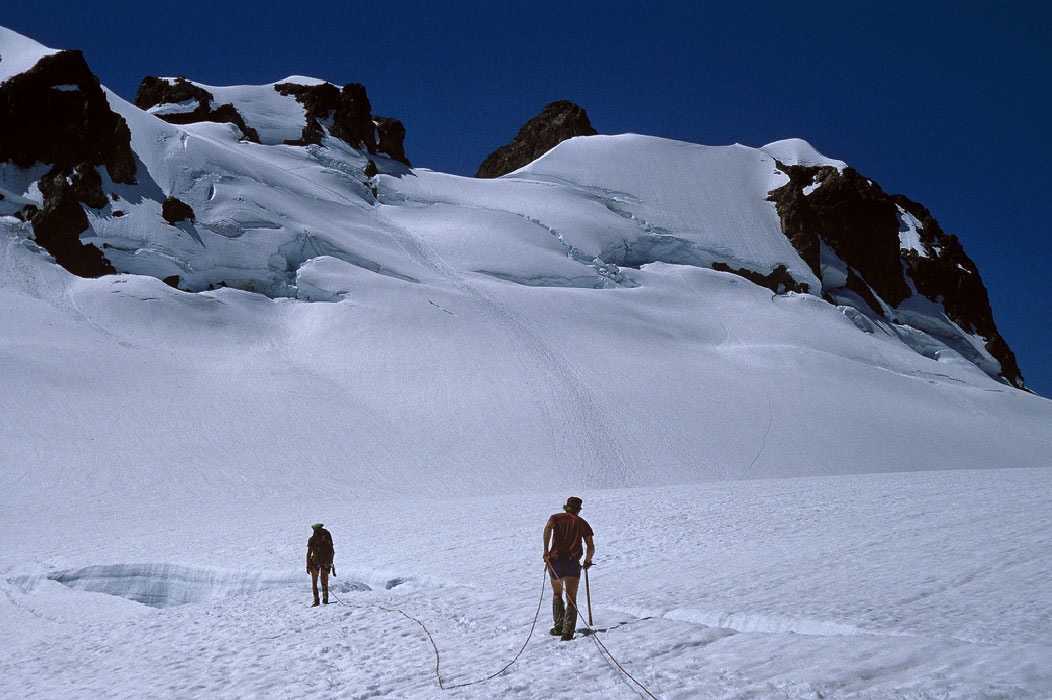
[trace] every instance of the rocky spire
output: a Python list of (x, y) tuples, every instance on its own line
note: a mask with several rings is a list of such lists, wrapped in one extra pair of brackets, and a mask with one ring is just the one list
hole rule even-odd
[(530, 163), (563, 141), (578, 136), (587, 136), (596, 135), (597, 131), (593, 128), (585, 110), (572, 102), (564, 100), (547, 104), (540, 113), (525, 124), (512, 141), (491, 153), (480, 166), (475, 177), (480, 178), (494, 178), (509, 173)]

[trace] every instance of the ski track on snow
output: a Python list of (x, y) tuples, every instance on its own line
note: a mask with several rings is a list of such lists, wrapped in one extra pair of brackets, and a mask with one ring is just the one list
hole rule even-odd
[(521, 359), (519, 365), (537, 379), (534, 385), (545, 390), (546, 415), (560, 417), (550, 429), (555, 436), (561, 434), (560, 425), (570, 427), (571, 440), (568, 448), (566, 438), (555, 440), (554, 445), (572, 452), (575, 446), (587, 446), (587, 452), (580, 457), (587, 483), (598, 483), (601, 474), (606, 483), (629, 484), (628, 467), (617, 437), (603, 414), (609, 409), (571, 368), (570, 363), (522, 318), (494, 295), (483, 290), (480, 285), (471, 283), (457, 270), (444, 262), (432, 248), (406, 229), (386, 220), (382, 229), (411, 258), (425, 268), (440, 275), (454, 287), (478, 303), (487, 316), (500, 324), (514, 338), (510, 345)]

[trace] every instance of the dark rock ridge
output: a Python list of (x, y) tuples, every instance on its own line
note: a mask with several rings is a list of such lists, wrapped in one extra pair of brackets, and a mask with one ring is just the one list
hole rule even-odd
[(130, 144), (131, 133), (124, 119), (112, 111), (98, 79), (89, 69), (80, 51), (68, 50), (45, 56), (33, 68), (0, 83), (0, 159), (26, 169), (41, 162), (53, 166), (37, 185), (43, 196), (43, 208), (29, 207), (22, 215), (32, 223), (37, 242), (51, 253), (59, 264), (75, 274), (92, 278), (115, 271), (99, 249), (82, 243), (78, 237), (90, 226), (81, 204), (98, 209), (108, 205), (98, 168), (103, 166), (114, 183), (135, 184), (136, 160)]
[(378, 137), (377, 149), (381, 152), (387, 153), (390, 157), (411, 167), (410, 161), (406, 158), (404, 147), (404, 141), (406, 134), (406, 128), (400, 120), (392, 118), (378, 116), (373, 118), (375, 123)]
[(328, 123), (328, 133), (356, 148), (365, 147), (370, 154), (385, 153), (395, 160), (411, 167), (404, 150), (405, 127), (398, 119), (375, 117), (371, 114), (372, 107), (364, 85), (350, 82), (341, 89), (329, 83), (309, 86), (291, 83), (282, 83), (274, 86), (281, 95), (291, 95), (305, 107), (306, 119), (301, 141), (289, 142), (293, 145), (320, 144)]
[(65, 174), (56, 168), (52, 170), (37, 183), (44, 199), (44, 206), (30, 217), (37, 243), (47, 250), (55, 259), (57, 263), (75, 275), (92, 278), (115, 273), (115, 269), (104, 256), (100, 248), (80, 242), (79, 234), (89, 229), (89, 222), (77, 193), (77, 186), (71, 183)]
[(355, 147), (365, 146), (371, 155), (377, 152), (375, 129), (371, 114), (371, 104), (367, 96), (365, 87), (357, 83), (352, 83), (344, 86), (339, 95), (333, 115), (331, 134)]
[(302, 140), (289, 142), (292, 145), (320, 144), (325, 132), (322, 122), (331, 119), (340, 96), (340, 89), (329, 83), (309, 86), (291, 83), (281, 83), (275, 85), (275, 90), (285, 96), (292, 96), (303, 105), (306, 115), (306, 123), (302, 131)]
[(135, 184), (136, 165), (130, 142), (130, 131), (124, 119), (111, 110), (97, 77), (92, 74), (79, 50), (69, 50), (45, 56), (30, 70), (12, 77), (0, 85), (0, 161), (10, 161), (25, 169), (39, 162), (51, 164), (70, 175), (78, 165), (104, 166), (114, 182)]
[(178, 125), (202, 122), (231, 123), (240, 129), (246, 140), (260, 143), (258, 132), (247, 126), (242, 116), (232, 104), (226, 103), (213, 109), (214, 95), (203, 88), (190, 82), (184, 77), (178, 77), (172, 82), (148, 75), (142, 80), (134, 101), (135, 105), (141, 109), (146, 110), (161, 104), (175, 104), (196, 100), (198, 104), (193, 110), (186, 112), (155, 114), (160, 118), (170, 123)]
[[(775, 203), (783, 232), (823, 284), (822, 294), (831, 301), (850, 291), (862, 299), (875, 315), (898, 323), (897, 308), (915, 292), (943, 308), (947, 317), (966, 333), (981, 336), (990, 355), (1000, 363), (1000, 376), (1015, 387), (1024, 388), (1024, 382), (1014, 354), (996, 329), (987, 291), (974, 264), (965, 253), (957, 237), (945, 233), (926, 208), (901, 195), (888, 195), (875, 183), (851, 168), (841, 170), (828, 166), (787, 166), (778, 162), (778, 168), (790, 177), (789, 183), (771, 192), (768, 199)], [(847, 267), (846, 282), (823, 278), (822, 244), (832, 251)], [(907, 230), (902, 211), (917, 219), (921, 251), (903, 248), (900, 234)]]
[(532, 162), (563, 141), (578, 136), (597, 135), (584, 109), (570, 101), (563, 100), (547, 104), (539, 114), (527, 122), (512, 141), (491, 153), (480, 166), (475, 177), (480, 178), (495, 178), (514, 171)]

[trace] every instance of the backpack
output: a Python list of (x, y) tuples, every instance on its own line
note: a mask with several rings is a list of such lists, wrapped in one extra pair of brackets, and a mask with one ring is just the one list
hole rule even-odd
[(319, 528), (312, 536), (310, 540), (312, 550), (317, 558), (331, 561), (334, 555), (334, 546), (331, 534), (325, 528)]

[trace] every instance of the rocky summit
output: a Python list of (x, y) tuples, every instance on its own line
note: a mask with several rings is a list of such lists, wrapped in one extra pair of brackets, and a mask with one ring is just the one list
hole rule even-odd
[(591, 136), (597, 134), (583, 108), (567, 100), (547, 104), (539, 114), (524, 124), (511, 142), (498, 148), (483, 161), (474, 177), (493, 178), (509, 173), (530, 163), (563, 141), (578, 136)]

